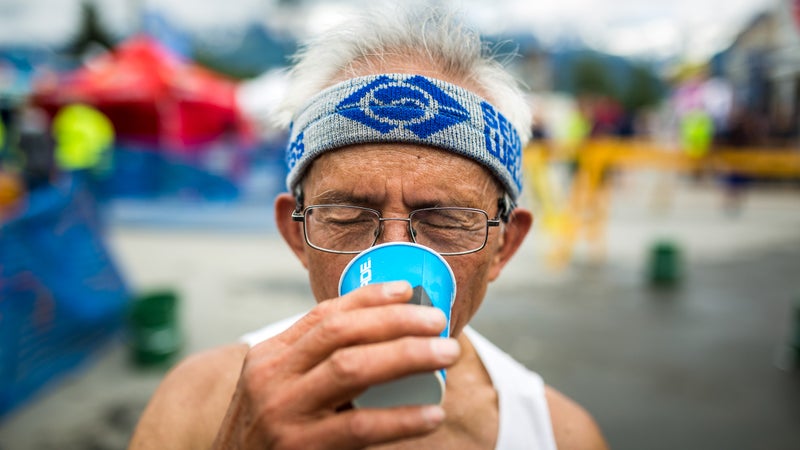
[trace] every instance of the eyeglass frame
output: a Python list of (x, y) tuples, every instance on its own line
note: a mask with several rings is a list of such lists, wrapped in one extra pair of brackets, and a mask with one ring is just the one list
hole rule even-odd
[[(383, 230), (383, 222), (390, 221), (403, 221), (407, 223), (409, 234), (413, 243), (417, 243), (415, 233), (411, 226), (412, 215), (419, 212), (444, 209), (474, 211), (482, 213), (486, 218), (486, 224), (484, 240), (479, 248), (467, 251), (457, 252), (439, 252), (443, 256), (458, 256), (477, 252), (483, 249), (488, 241), (489, 229), (498, 226), (502, 223), (508, 223), (512, 212), (515, 206), (506, 194), (498, 199), (498, 213), (494, 219), (490, 219), (487, 211), (478, 208), (464, 207), (433, 207), (416, 209), (408, 213), (408, 217), (400, 217), (390, 218), (382, 217), (382, 211), (372, 208), (355, 205), (329, 204), (310, 205), (303, 208), (303, 196), (301, 191), (295, 194), (296, 202), (296, 208), (291, 214), (292, 221), (303, 223), (303, 232), (305, 243), (316, 250), (336, 254), (357, 254), (374, 246), (377, 242)], [(306, 218), (306, 211), (321, 207), (346, 207), (374, 212), (378, 219), (378, 229), (372, 243), (364, 249), (355, 251), (347, 251), (333, 250), (320, 247), (311, 243), (308, 237)]]

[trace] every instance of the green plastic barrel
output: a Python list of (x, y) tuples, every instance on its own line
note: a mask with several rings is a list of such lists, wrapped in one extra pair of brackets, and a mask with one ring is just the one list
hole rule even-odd
[(174, 291), (165, 289), (141, 294), (134, 299), (131, 305), (129, 328), (130, 340), (133, 360), (139, 366), (149, 366), (165, 364), (171, 362), (177, 356), (181, 349), (183, 341), (178, 319), (179, 303), (179, 296)]
[(683, 266), (682, 255), (679, 247), (675, 242), (664, 240), (654, 243), (650, 248), (647, 273), (649, 282), (653, 285), (660, 286), (670, 286), (678, 284), (681, 280), (683, 276)]

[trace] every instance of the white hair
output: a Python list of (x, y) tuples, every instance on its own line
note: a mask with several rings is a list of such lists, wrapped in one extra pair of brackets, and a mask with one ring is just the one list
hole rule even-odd
[(382, 60), (388, 56), (399, 55), (410, 58), (455, 79), (477, 85), (487, 98), (516, 128), (524, 147), (530, 136), (531, 112), (527, 101), (516, 80), (491, 53), (488, 47), (476, 32), (466, 27), (454, 12), (446, 12), (412, 2), (398, 2), (393, 6), (387, 4), (355, 16), (308, 41), (294, 57), (294, 65), (289, 74), (290, 83), (283, 100), (276, 112), (276, 123), (284, 127), (289, 125), (294, 115), (310, 98), (323, 89), (341, 80), (342, 75), (353, 76), (354, 66), (380, 67)]

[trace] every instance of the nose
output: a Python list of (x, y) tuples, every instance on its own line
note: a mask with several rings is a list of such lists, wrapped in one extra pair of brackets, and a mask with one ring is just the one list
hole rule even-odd
[(380, 234), (377, 243), (396, 242), (414, 242), (409, 230), (410, 220), (407, 218), (383, 218), (381, 222)]

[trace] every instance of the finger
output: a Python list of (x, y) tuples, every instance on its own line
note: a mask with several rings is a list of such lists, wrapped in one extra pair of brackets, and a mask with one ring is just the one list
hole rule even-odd
[(443, 409), (437, 405), (419, 407), (403, 407), (387, 409), (368, 409), (350, 410), (329, 416), (312, 424), (304, 424), (291, 436), (282, 438), (287, 448), (362, 449), (369, 446), (422, 436), (431, 432), (441, 425), (445, 417)]
[(284, 332), (278, 335), (271, 340), (273, 344), (278, 343), (286, 345), (294, 343), (298, 340), (321, 321), (333, 313), (394, 303), (403, 303), (411, 299), (412, 291), (410, 284), (405, 281), (394, 281), (396, 282), (378, 283), (365, 286), (340, 297), (323, 301)]
[(405, 304), (395, 304), (386, 306), (359, 309), (331, 314), (301, 337), (292, 348), (294, 355), (292, 369), (298, 372), (304, 372), (318, 364), (339, 349), (353, 345), (375, 343), (392, 340), (407, 336), (438, 336), (446, 325), (446, 318), (442, 312), (436, 308)]
[[(315, 351), (313, 347), (308, 345), (297, 347), (297, 343), (323, 320), (340, 313), (395, 303), (405, 304), (411, 298), (412, 292), (409, 282), (399, 281), (369, 285), (355, 290), (341, 297), (322, 302), (285, 331), (251, 348), (246, 359), (247, 367), (259, 367), (265, 364), (269, 367), (259, 371), (271, 374), (273, 378), (279, 373), (285, 374), (298, 373), (297, 368), (306, 369), (326, 358), (334, 349), (326, 346), (323, 351)], [(316, 356), (304, 356), (304, 352), (315, 352)], [(372, 319), (359, 321), (359, 323), (373, 323)]]
[(456, 339), (406, 337), (387, 342), (349, 347), (337, 351), (295, 383), (291, 388), (297, 390), (298, 408), (307, 411), (332, 407), (351, 400), (370, 386), (417, 373), (429, 372), (448, 367), (456, 362), (460, 354), (460, 347)]

